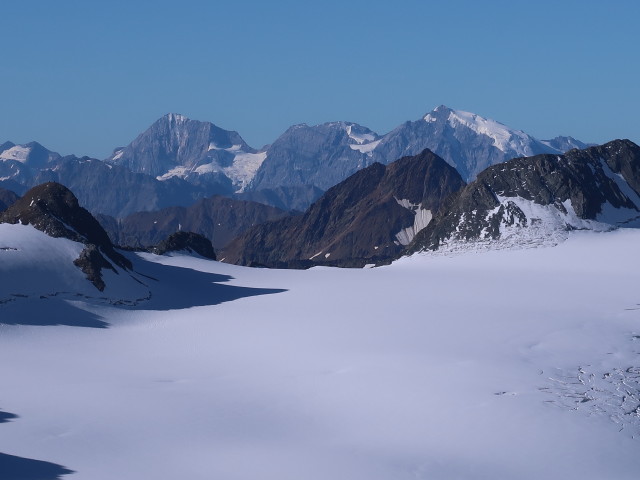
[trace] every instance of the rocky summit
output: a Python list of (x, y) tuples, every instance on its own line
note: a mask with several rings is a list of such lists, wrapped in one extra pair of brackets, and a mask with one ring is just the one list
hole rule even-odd
[(475, 180), (451, 198), (427, 228), (418, 233), (408, 251), (434, 250), (484, 242), (500, 241), (512, 244), (536, 243), (565, 236), (566, 231), (578, 229), (609, 230), (620, 226), (635, 227), (640, 226), (640, 147), (629, 140), (616, 140), (601, 146), (570, 150), (564, 155), (541, 155), (515, 159), (487, 168)]
[(52, 182), (48, 182), (31, 189), (5, 211), (0, 214), (0, 223), (30, 225), (52, 237), (63, 237), (86, 245), (78, 259), (74, 263), (86, 274), (88, 279), (101, 291), (105, 288), (101, 273), (101, 269), (108, 268), (118, 273), (114, 265), (124, 269), (131, 269), (131, 262), (115, 250), (106, 232), (92, 215), (85, 209), (80, 206), (77, 199), (71, 191), (62, 185)]
[(163, 255), (170, 252), (186, 252), (193, 253), (212, 260), (216, 260), (216, 256), (211, 241), (202, 235), (192, 232), (180, 231), (172, 234), (152, 249), (152, 252), (159, 255)]

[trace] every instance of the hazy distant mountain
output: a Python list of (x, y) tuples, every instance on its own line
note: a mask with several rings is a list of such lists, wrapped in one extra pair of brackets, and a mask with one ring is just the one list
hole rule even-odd
[(548, 146), (561, 152), (565, 152), (575, 148), (580, 149), (584, 149), (590, 146), (594, 146), (597, 144), (586, 144), (572, 137), (568, 136), (558, 136), (554, 138), (549, 140), (541, 140), (542, 143)]
[(303, 212), (324, 193), (324, 190), (312, 185), (293, 185), (291, 186), (282, 186), (271, 188), (265, 188), (253, 191), (249, 190), (234, 194), (233, 198), (244, 200), (252, 201), (276, 207), (283, 210), (287, 210)]
[[(32, 187), (50, 181), (57, 182), (74, 191), (82, 205), (92, 212), (107, 214), (119, 217), (143, 210), (155, 210), (174, 205), (189, 205), (207, 194), (202, 188), (177, 177), (161, 181), (147, 175), (133, 172), (127, 168), (86, 157), (80, 158), (73, 156), (60, 157), (57, 153), (51, 152), (33, 141), (19, 150), (14, 147), (9, 148), (11, 159), (7, 158), (0, 160), (0, 187), (22, 194)], [(21, 157), (18, 152), (25, 153)], [(3, 145), (13, 145), (9, 142)]]
[(80, 201), (92, 211), (122, 217), (137, 211), (149, 211), (173, 205), (189, 205), (199, 198), (220, 194), (266, 203), (282, 209), (303, 211), (325, 191), (359, 170), (376, 162), (387, 164), (401, 157), (415, 155), (428, 148), (456, 168), (465, 180), (471, 180), (486, 167), (517, 157), (546, 153), (559, 154), (574, 148), (585, 148), (585, 144), (568, 136), (541, 141), (523, 132), (474, 114), (440, 106), (417, 120), (404, 123), (385, 135), (380, 135), (356, 123), (340, 121), (311, 126), (303, 124), (291, 127), (270, 145), (259, 151), (249, 146), (237, 132), (225, 130), (211, 123), (192, 120), (177, 114), (168, 114), (158, 120), (126, 147), (118, 148), (101, 166), (96, 160), (71, 156), (63, 158), (34, 142), (22, 146), (8, 142), (0, 145), (0, 185), (21, 194), (30, 187), (48, 180), (59, 182), (73, 189)]
[(0, 162), (17, 162), (32, 168), (43, 168), (48, 164), (60, 158), (60, 154), (48, 150), (37, 142), (32, 142), (21, 145), (17, 145), (11, 142), (6, 142), (0, 145)]
[(564, 155), (538, 155), (531, 157), (514, 159), (500, 165), (494, 165), (479, 174), (476, 180), (457, 193), (426, 228), (417, 235), (409, 251), (447, 248), (462, 248), (466, 245), (499, 241), (506, 244), (522, 245), (563, 238), (569, 230), (581, 229), (608, 230), (619, 226), (640, 227), (640, 147), (627, 140), (617, 140), (606, 144), (581, 150), (571, 150)]
[(493, 120), (471, 113), (452, 109), (441, 105), (417, 121), (404, 123), (383, 137), (380, 142), (373, 151), (373, 156), (377, 161), (388, 162), (403, 155), (413, 155), (427, 148), (443, 158), (451, 165), (455, 167), (466, 181), (472, 180), (481, 171), (487, 167), (516, 157), (529, 156), (542, 153), (561, 153), (558, 149), (545, 144), (522, 131), (513, 129)]
[(265, 160), (258, 170), (250, 185), (250, 190), (257, 191), (285, 186), (302, 186), (311, 185), (322, 190), (330, 188), (357, 171), (373, 163), (370, 151), (379, 139), (378, 135), (365, 127), (349, 122), (333, 122), (314, 126), (303, 124), (291, 127), (268, 147)]
[(254, 202), (233, 199), (221, 196), (216, 196), (202, 199), (187, 207), (181, 206), (170, 207), (155, 211), (147, 211), (134, 213), (119, 220), (102, 216), (97, 217), (108, 233), (113, 242), (121, 246), (136, 247), (146, 247), (157, 244), (172, 234), (180, 230), (198, 233), (208, 238), (216, 249), (223, 247), (232, 239), (255, 225), (287, 216), (287, 212), (274, 207)]
[(106, 162), (126, 167), (134, 172), (143, 173), (164, 180), (175, 177), (185, 179), (191, 183), (205, 187), (206, 193), (231, 193), (242, 190), (251, 179), (264, 159), (266, 153), (257, 151), (247, 145), (237, 132), (224, 130), (211, 123), (192, 120), (177, 114), (168, 114), (158, 120), (126, 147), (116, 149)]
[(365, 127), (349, 122), (333, 122), (314, 126), (300, 125), (292, 127), (267, 148), (266, 157), (249, 186), (249, 190), (296, 185), (311, 185), (324, 190), (358, 170), (376, 162), (387, 164), (403, 156), (416, 155), (426, 149), (431, 150), (457, 169), (465, 180), (472, 180), (481, 171), (487, 167), (516, 157), (529, 156), (542, 153), (561, 153), (572, 148), (585, 148), (585, 144), (570, 137), (559, 137), (546, 141), (541, 141), (519, 130), (512, 129), (500, 123), (475, 114), (439, 106), (418, 120), (406, 122), (385, 135), (381, 136)]

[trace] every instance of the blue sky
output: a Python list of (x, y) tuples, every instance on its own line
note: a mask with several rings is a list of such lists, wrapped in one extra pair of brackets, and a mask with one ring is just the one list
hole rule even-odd
[(164, 113), (175, 112), (239, 132), (254, 148), (271, 142), (291, 124), (346, 120), (355, 121), (384, 134), (405, 120), (414, 120), (439, 104), (477, 113), (544, 139), (561, 134), (596, 143), (624, 137), (640, 143), (640, 54), (639, 1), (411, 1), (386, 2), (368, 1), (162, 1), (47, 1), (22, 0), (1, 2), (0, 140), (21, 143), (35, 140), (60, 153), (106, 157), (114, 147), (126, 144)]

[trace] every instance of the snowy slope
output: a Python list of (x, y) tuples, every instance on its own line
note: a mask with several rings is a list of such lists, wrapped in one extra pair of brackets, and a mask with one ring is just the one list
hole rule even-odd
[(63, 238), (53, 238), (29, 225), (2, 223), (0, 227), (0, 323), (27, 323), (39, 325), (51, 324), (105, 326), (103, 322), (77, 311), (73, 303), (80, 300), (112, 304), (135, 304), (149, 297), (149, 288), (139, 280), (144, 278), (126, 271), (114, 264), (117, 273), (104, 268), (101, 275), (107, 287), (102, 293), (88, 280), (83, 272), (74, 263), (86, 245)]
[[(540, 152), (535, 151), (535, 145), (539, 142), (521, 130), (512, 129), (497, 121), (485, 118), (473, 113), (457, 110), (451, 110), (447, 119), (448, 124), (454, 129), (460, 125), (465, 127), (480, 135), (487, 137), (493, 141), (493, 146), (505, 153), (514, 156), (530, 156)], [(557, 153), (563, 153), (550, 146), (548, 147)], [(425, 117), (426, 122), (430, 114)]]
[[(134, 265), (160, 280), (148, 306), (131, 309), (80, 300), (75, 305), (111, 324), (110, 329), (0, 327), (0, 406), (20, 417), (0, 426), (0, 452), (54, 462), (76, 471), (69, 479), (242, 479), (323, 480), (334, 478), (377, 480), (440, 479), (637, 479), (640, 423), (631, 403), (636, 402), (640, 323), (638, 231), (620, 230), (606, 233), (575, 232), (558, 247), (433, 258), (420, 254), (377, 269), (352, 270), (321, 268), (304, 271), (250, 269), (185, 257), (137, 256)], [(279, 294), (251, 296), (216, 304), (204, 301), (224, 286), (230, 293), (246, 287), (287, 289)], [(196, 288), (190, 298), (181, 294)]]

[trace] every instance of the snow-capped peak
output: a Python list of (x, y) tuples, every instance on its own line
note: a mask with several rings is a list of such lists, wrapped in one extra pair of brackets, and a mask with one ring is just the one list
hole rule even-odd
[(485, 118), (473, 113), (457, 110), (450, 110), (447, 121), (451, 127), (455, 128), (460, 125), (462, 125), (477, 133), (491, 138), (495, 147), (504, 152), (513, 151), (519, 155), (526, 156), (533, 154), (530, 144), (535, 140), (521, 130), (514, 130), (501, 123), (494, 120)]
[(520, 156), (527, 156), (535, 154), (530, 145), (536, 140), (520, 130), (514, 130), (499, 122), (470, 112), (452, 109), (441, 104), (423, 117), (423, 119), (426, 123), (446, 122), (450, 127), (455, 129), (461, 126), (468, 128), (477, 134), (489, 137), (492, 141), (494, 146), (503, 152), (508, 152)]
[(0, 160), (13, 160), (18, 161), (25, 164), (32, 149), (28, 147), (21, 145), (16, 145), (0, 153)]
[(180, 114), (174, 113), (168, 113), (165, 117), (169, 122), (176, 123), (183, 123), (189, 120), (188, 118)]

